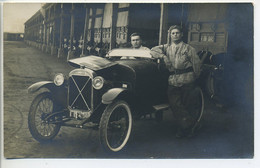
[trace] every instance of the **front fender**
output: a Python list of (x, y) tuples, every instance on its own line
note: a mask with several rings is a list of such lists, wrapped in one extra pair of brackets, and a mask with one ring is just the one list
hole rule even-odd
[(102, 103), (105, 104), (109, 104), (113, 102), (113, 100), (114, 100), (122, 93), (126, 92), (128, 90), (125, 88), (114, 88), (107, 91), (107, 92), (103, 94), (102, 99)]
[(56, 86), (53, 81), (43, 81), (35, 83), (28, 88), (28, 92), (31, 93), (33, 93), (41, 89), (42, 88), (46, 88), (51, 92), (56, 103), (65, 107), (67, 106), (67, 90), (65, 86), (65, 85), (60, 86)]
[(28, 87), (28, 93), (33, 93), (44, 87), (50, 90), (54, 90), (53, 89), (56, 85), (55, 86), (54, 82), (50, 81), (43, 81), (35, 83)]

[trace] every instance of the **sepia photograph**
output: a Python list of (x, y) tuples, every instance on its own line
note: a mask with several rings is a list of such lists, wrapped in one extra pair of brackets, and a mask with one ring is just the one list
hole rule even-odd
[(158, 160), (199, 159), (255, 159), (254, 71), (254, 4), (250, 2), (209, 3), (161, 2), (90, 2), (18, 2), (12, 3), (7, 1), (2, 3), (2, 78), (1, 82), (2, 92), (2, 151), (4, 160), (45, 159), (110, 159)]

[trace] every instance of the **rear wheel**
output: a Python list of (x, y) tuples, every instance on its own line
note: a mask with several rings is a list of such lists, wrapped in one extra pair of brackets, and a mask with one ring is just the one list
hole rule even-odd
[(120, 100), (112, 103), (107, 106), (103, 114), (102, 115), (100, 123), (100, 140), (101, 144), (106, 151), (111, 152), (117, 152), (123, 149), (125, 146), (130, 136), (131, 131), (132, 127), (132, 116), (131, 111), (129, 105), (124, 101)]
[(199, 124), (201, 120), (202, 116), (204, 112), (204, 98), (202, 90), (198, 87), (195, 88), (195, 89), (191, 91), (191, 92), (187, 98), (186, 102), (185, 103), (188, 111), (191, 117), (193, 118), (194, 122), (192, 125), (192, 130), (194, 131)]
[(50, 117), (47, 117), (54, 112), (55, 106), (54, 102), (50, 93), (49, 92), (45, 92), (40, 94), (33, 100), (33, 101), (31, 105), (28, 117), (28, 125), (30, 132), (34, 138), (38, 141), (43, 143), (52, 140), (58, 133), (60, 129), (60, 125), (48, 123), (55, 120), (54, 116)]

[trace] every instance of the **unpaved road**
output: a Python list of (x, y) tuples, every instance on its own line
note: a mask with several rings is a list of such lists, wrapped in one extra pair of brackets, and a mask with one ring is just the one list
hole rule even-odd
[(41, 144), (33, 139), (28, 129), (27, 118), (29, 108), (34, 96), (27, 93), (27, 88), (33, 83), (44, 80), (51, 80), (55, 73), (60, 72), (67, 74), (72, 68), (68, 66), (65, 60), (60, 60), (53, 56), (47, 55), (36, 49), (28, 46), (21, 42), (4, 42), (4, 116), (4, 157), (7, 158), (168, 158), (249, 158), (253, 157), (254, 148), (253, 141), (253, 114), (252, 109), (237, 107), (230, 107), (225, 111), (219, 109), (209, 103), (206, 104), (206, 110), (203, 122), (203, 126), (198, 135), (190, 139), (175, 139), (175, 133), (176, 129), (170, 112), (165, 112), (163, 123), (158, 123), (153, 120), (136, 121), (127, 148), (118, 154), (111, 155), (104, 153), (99, 143), (98, 131), (94, 130), (85, 130), (74, 128), (62, 127), (57, 137), (50, 144)]

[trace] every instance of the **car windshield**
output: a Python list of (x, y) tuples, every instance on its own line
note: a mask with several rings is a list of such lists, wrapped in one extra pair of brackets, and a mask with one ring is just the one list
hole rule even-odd
[(109, 58), (114, 57), (127, 57), (144, 58), (150, 58), (151, 60), (152, 56), (150, 54), (150, 50), (136, 49), (114, 49), (110, 51), (109, 51), (106, 56), (107, 57)]

